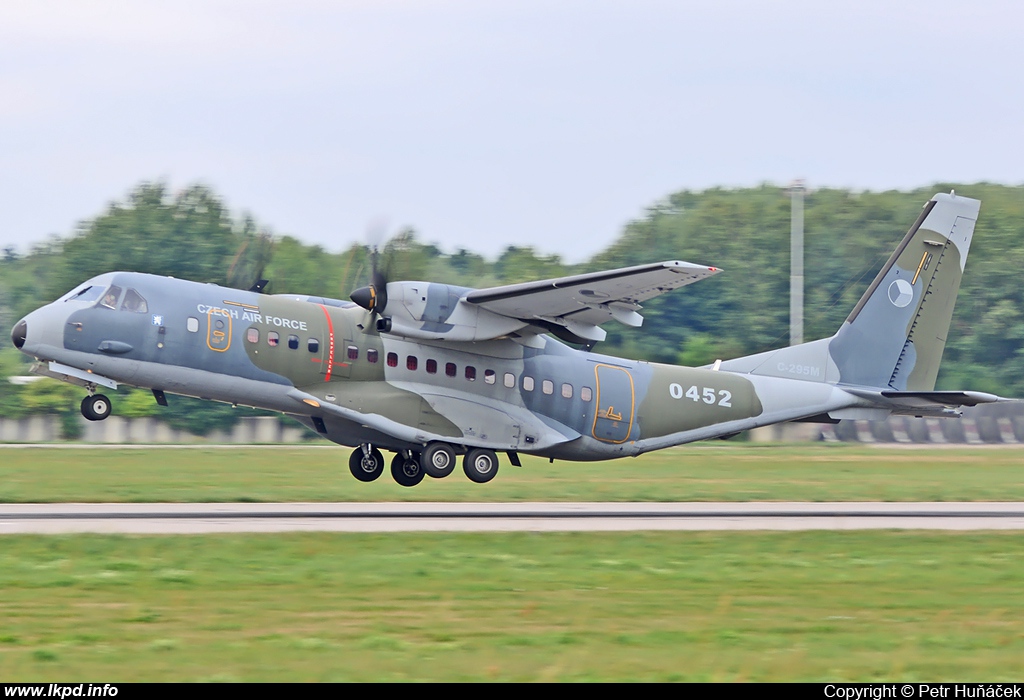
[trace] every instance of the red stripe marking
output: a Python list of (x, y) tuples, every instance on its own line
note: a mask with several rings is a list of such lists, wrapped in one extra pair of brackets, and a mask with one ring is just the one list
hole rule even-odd
[(325, 382), (329, 382), (334, 364), (335, 341), (334, 336), (333, 325), (327, 308), (323, 305), (319, 305), (322, 309), (324, 311), (328, 326), (329, 334), (329, 356), (327, 362), (327, 371), (325, 375)]
[[(331, 363), (331, 367), (345, 367), (349, 366), (349, 363), (345, 362), (340, 363)], [(312, 358), (311, 361), (315, 363), (321, 363), (324, 361), (319, 358)]]

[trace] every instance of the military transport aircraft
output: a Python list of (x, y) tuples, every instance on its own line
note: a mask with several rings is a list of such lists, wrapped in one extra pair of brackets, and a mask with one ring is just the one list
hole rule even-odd
[[(123, 384), (151, 389), (161, 406), (172, 393), (277, 411), (292, 416), (331, 441), (353, 447), (349, 470), (361, 482), (377, 479), (386, 465), (380, 449), (392, 451), (391, 476), (405, 487), (451, 474), (461, 454), (466, 475), (475, 482), (489, 482), (499, 469), (498, 451), (519, 467), (519, 452), (578, 461), (619, 458), (786, 421), (835, 422), (842, 418), (881, 419), (891, 414), (958, 416), (957, 407), (1001, 400), (990, 393), (934, 391), (936, 376), (981, 202), (951, 193), (933, 196), (837, 333), (825, 339), (694, 368), (626, 360), (591, 351), (606, 335), (601, 325), (613, 319), (628, 326), (641, 326), (640, 302), (719, 273), (715, 267), (672, 261), (479, 290), (419, 281), (388, 282), (379, 272), (348, 301), (308, 296), (260, 294), (262, 283), (248, 291), (130, 272), (111, 272), (94, 278), (18, 322), (12, 331), (14, 345), (37, 360), (33, 371), (86, 387), (81, 412), (92, 421), (111, 414), (111, 401), (96, 389)], [(576, 350), (550, 336), (584, 346)]]

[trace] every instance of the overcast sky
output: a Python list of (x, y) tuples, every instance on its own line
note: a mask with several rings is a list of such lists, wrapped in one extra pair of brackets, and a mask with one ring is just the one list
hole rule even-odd
[(580, 261), (613, 241), (625, 224), (672, 190), (807, 180), (810, 185), (869, 189), (911, 188), (943, 180), (1024, 184), (1024, 6), (1019, 0), (969, 2), (940, 0), (791, 1), (413, 0), (0, 0), (0, 247), (15, 244), (20, 251), (54, 233), (65, 237), (143, 180), (164, 180), (174, 189), (198, 182), (210, 185), (236, 214), (246, 210), (274, 231), (337, 251), (363, 239), (373, 222), (384, 222), (391, 233), (406, 225), (449, 252), (463, 246), (490, 256), (515, 243)]

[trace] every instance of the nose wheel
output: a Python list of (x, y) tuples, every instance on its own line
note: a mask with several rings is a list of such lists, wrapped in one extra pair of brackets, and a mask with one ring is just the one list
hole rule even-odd
[(95, 394), (84, 398), (81, 404), (81, 411), (84, 417), (91, 421), (101, 421), (107, 418), (112, 412), (112, 406), (110, 400), (104, 394)]

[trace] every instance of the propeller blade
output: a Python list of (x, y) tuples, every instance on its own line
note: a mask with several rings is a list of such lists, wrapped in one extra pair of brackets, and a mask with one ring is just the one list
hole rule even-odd
[(358, 305), (368, 311), (373, 315), (380, 315), (384, 313), (388, 303), (387, 285), (388, 281), (388, 269), (390, 262), (386, 245), (383, 266), (381, 262), (381, 256), (378, 244), (383, 238), (386, 228), (383, 223), (378, 222), (370, 228), (369, 235), (374, 239), (369, 247), (370, 254), (371, 276), (369, 285), (358, 288), (351, 293), (350, 298)]

